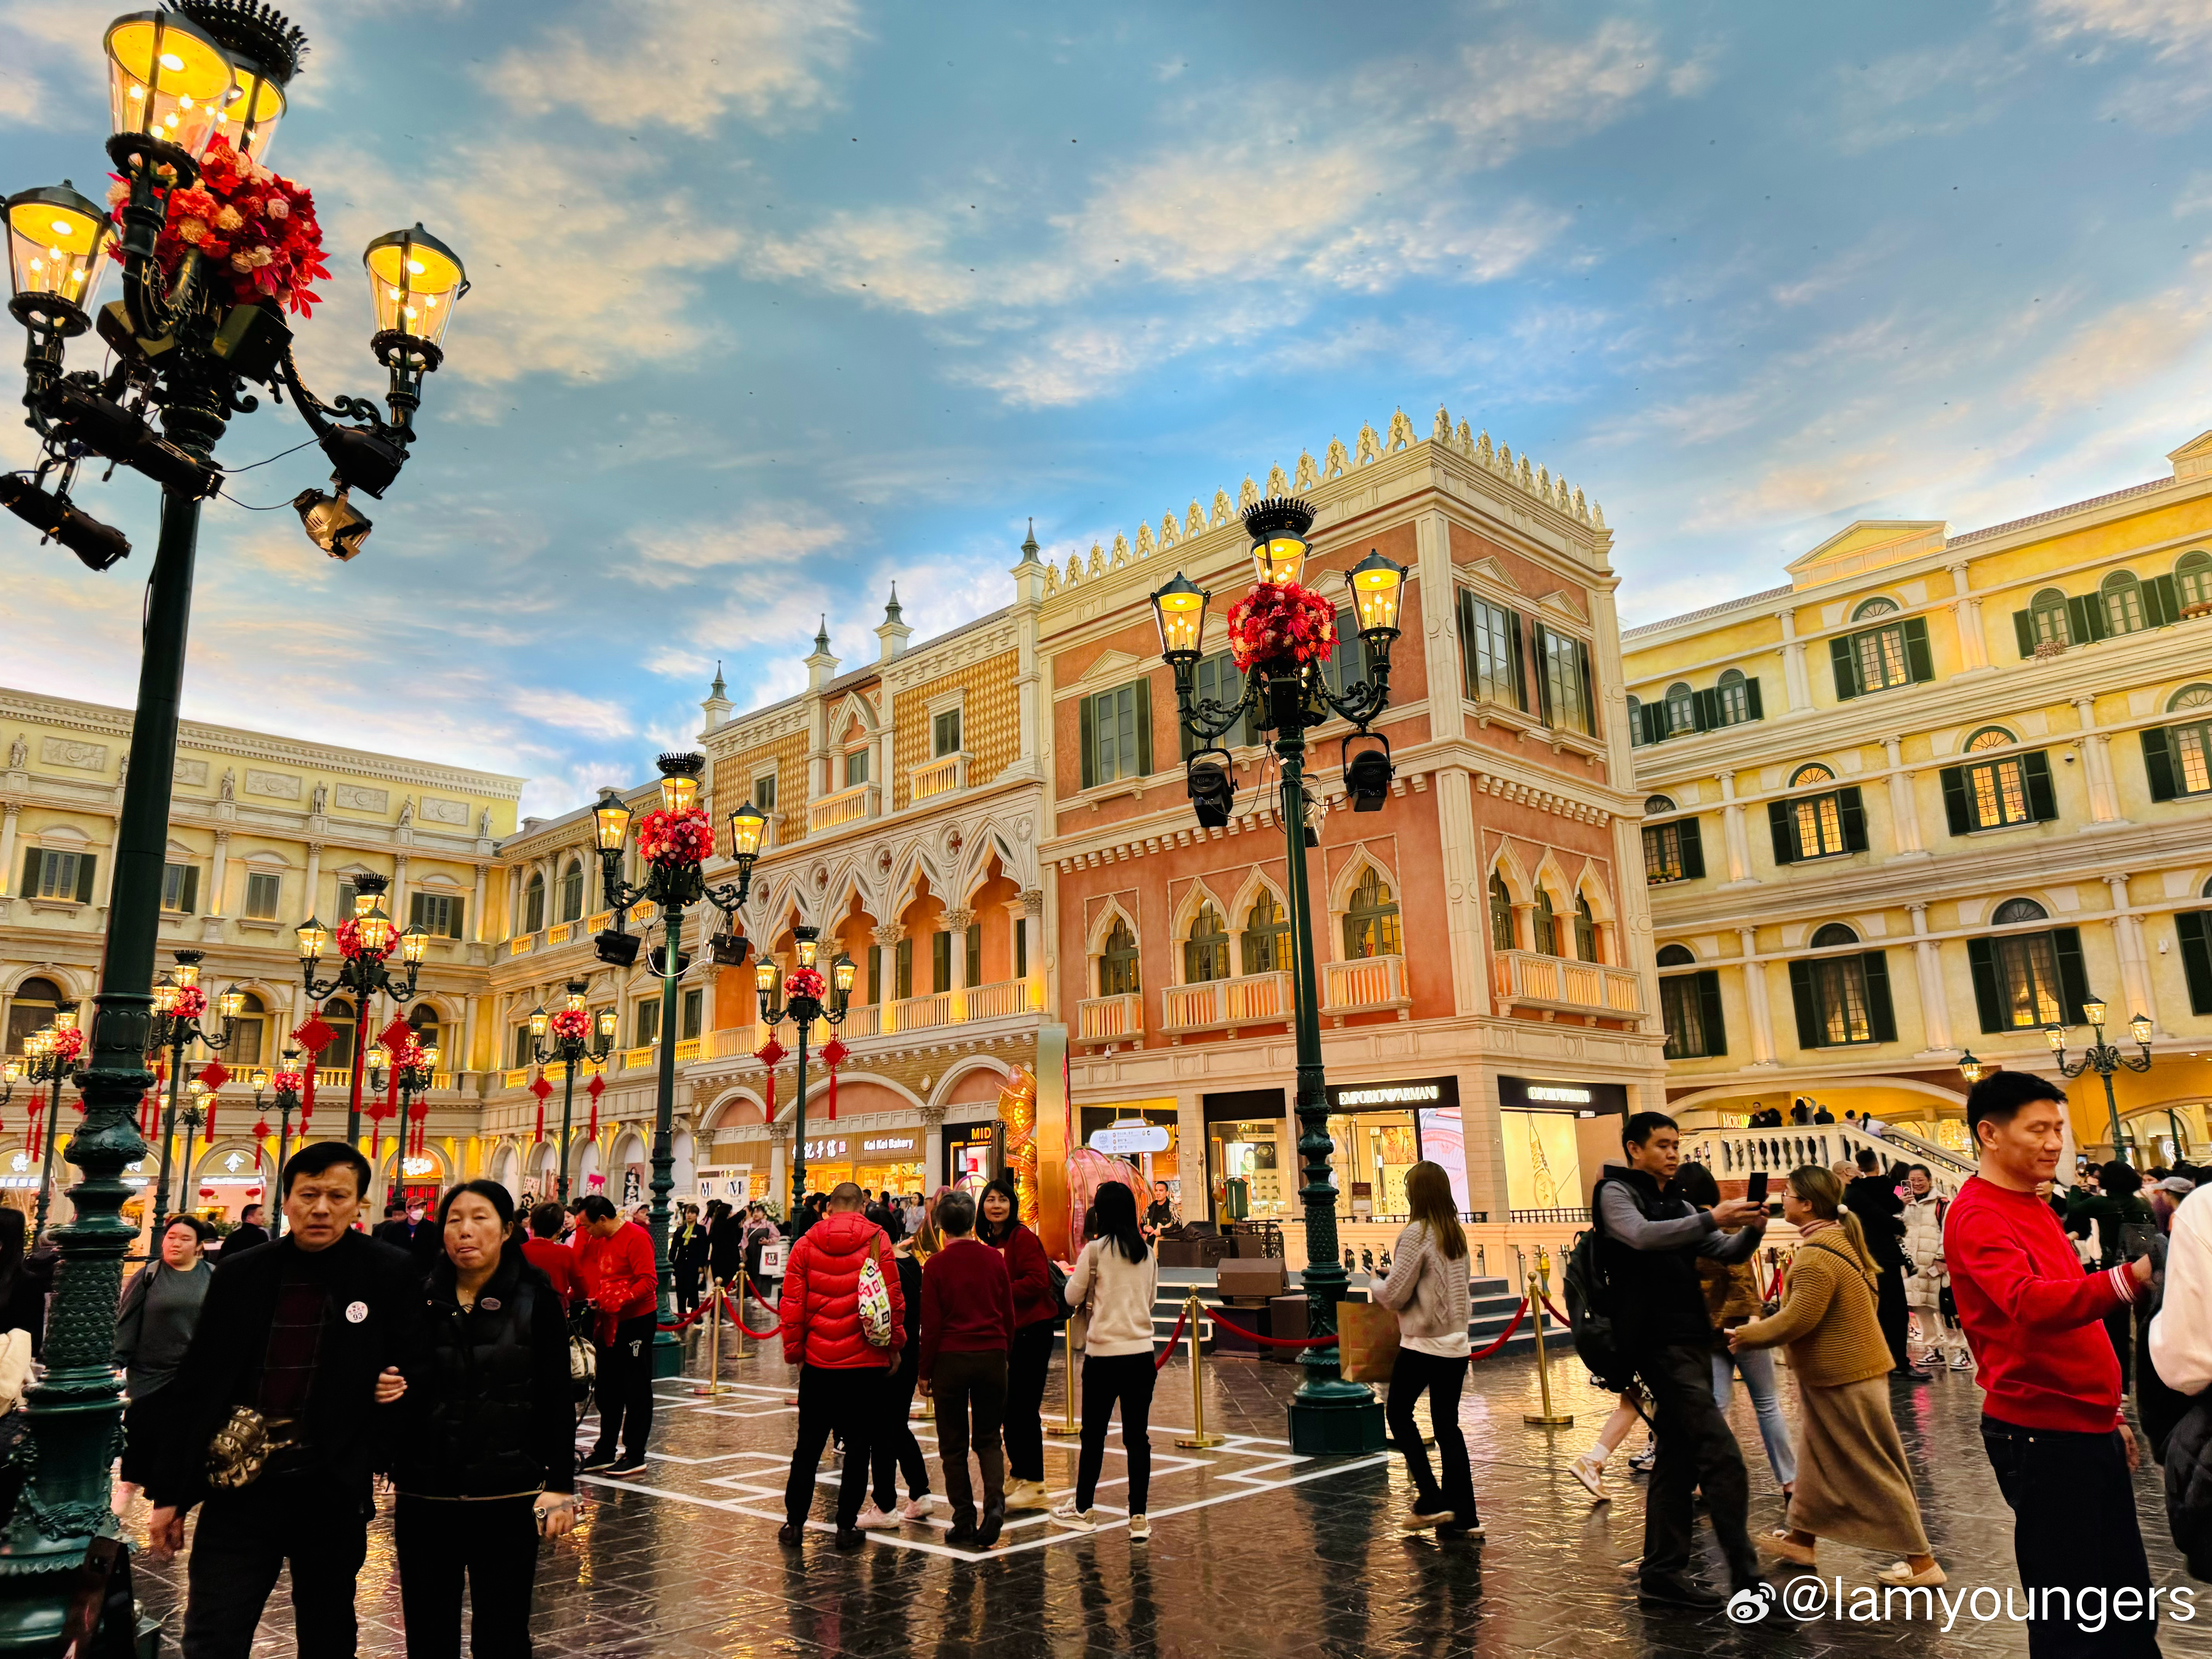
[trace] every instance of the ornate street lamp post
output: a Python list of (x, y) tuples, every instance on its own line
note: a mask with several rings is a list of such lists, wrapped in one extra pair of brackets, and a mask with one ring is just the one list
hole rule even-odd
[[(34, 1085), (51, 1084), (50, 1103), (43, 1139), (40, 1178), (33, 1237), (33, 1245), (45, 1232), (51, 1198), (54, 1139), (57, 1133), (63, 1080), (75, 1074), (83, 1044), (83, 1033), (78, 1029), (76, 1005), (67, 1002), (58, 1006), (53, 1024), (25, 1041), (29, 1062), (29, 1080)], [(35, 1104), (31, 1114), (35, 1120)]]
[[(184, 1050), (196, 1042), (216, 1052), (228, 1048), (235, 1038), (237, 1020), (244, 1007), (244, 994), (234, 984), (216, 1000), (222, 1024), (220, 1034), (205, 1030), (200, 1023), (210, 1001), (198, 982), (204, 953), (195, 949), (174, 951), (175, 975), (163, 975), (154, 988), (153, 1039), (149, 1050), (166, 1050), (168, 1057), (168, 1093), (158, 1170), (151, 1238), (157, 1249), (169, 1209), (171, 1162), (183, 1083)], [(183, 1169), (187, 1187), (192, 1177), (188, 1153)], [(179, 1210), (192, 1207), (180, 1201)]]
[[(1234, 804), (1232, 757), (1216, 742), (1244, 722), (1273, 732), (1280, 767), (1279, 814), (1287, 840), (1288, 920), (1295, 961), (1293, 1020), (1307, 1262), (1303, 1273), (1311, 1336), (1335, 1335), (1335, 1307), (1348, 1277), (1338, 1259), (1335, 1203), (1305, 852), (1316, 840), (1308, 825), (1304, 773), (1307, 732), (1335, 716), (1352, 721), (1354, 731), (1344, 739), (1345, 784), (1357, 810), (1373, 810), (1386, 798), (1392, 771), (1387, 739), (1368, 729), (1388, 705), (1390, 652), (1396, 637), (1404, 568), (1373, 551), (1349, 575), (1368, 678), (1332, 691), (1323, 675), (1336, 634), (1334, 605), (1299, 582), (1314, 510), (1302, 501), (1273, 499), (1257, 503), (1243, 514), (1254, 564), (1254, 588), (1229, 613), (1229, 638), (1235, 662), (1245, 677), (1240, 696), (1228, 703), (1197, 697), (1195, 682), (1209, 594), (1179, 574), (1152, 596), (1164, 660), (1173, 670), (1180, 725), (1201, 744), (1187, 763), (1187, 786), (1201, 827), (1224, 824)], [(1305, 1377), (1289, 1410), (1293, 1449), (1309, 1454), (1374, 1450), (1383, 1445), (1383, 1411), (1367, 1386), (1341, 1379), (1338, 1347), (1329, 1343), (1304, 1351)]]
[(2122, 1066), (2138, 1073), (2148, 1072), (2153, 1062), (2150, 1050), (2151, 1021), (2142, 1013), (2135, 1014), (2130, 1023), (2130, 1035), (2142, 1051), (2140, 1059), (2124, 1055), (2116, 1045), (2106, 1042), (2105, 1033), (2107, 1004), (2093, 997), (2083, 1001), (2083, 1016), (2093, 1030), (2093, 1040), (2081, 1059), (2069, 1064), (2064, 1055), (2064, 1029), (2057, 1023), (2045, 1027), (2045, 1035), (2061, 1076), (2072, 1079), (2093, 1070), (2102, 1082), (2108, 1110), (2113, 1158), (2125, 1157), (2112, 1078)]
[[(418, 996), (417, 977), (430, 938), (420, 926), (399, 933), (380, 902), (390, 881), (380, 874), (365, 873), (355, 877), (355, 915), (343, 919), (333, 934), (312, 916), (295, 931), (305, 992), (315, 1004), (343, 991), (353, 1002), (355, 1025), (346, 1139), (349, 1145), (358, 1141), (366, 1051), (371, 1041), (368, 1022), (371, 1000), (380, 991), (401, 1006)], [(316, 978), (316, 968), (334, 940), (341, 955), (337, 972), (327, 981)], [(404, 977), (394, 979), (387, 963), (396, 941), (404, 965)]]
[[(432, 1085), (441, 1051), (436, 1045), (423, 1045), (411, 1040), (386, 1059), (370, 1060), (372, 1090), (379, 1095), (386, 1092), (387, 1080), (397, 1091), (398, 1109), (395, 1163), (388, 1201), (399, 1203), (410, 1138), (410, 1124), (416, 1095), (427, 1092)], [(427, 1116), (427, 1106), (419, 1109)]]
[[(856, 964), (842, 952), (831, 967), (835, 1003), (824, 1006), (824, 978), (817, 967), (818, 929), (807, 924), (793, 927), (797, 966), (781, 982), (781, 1000), (778, 1001), (779, 964), (763, 954), (755, 969), (761, 1022), (772, 1030), (787, 1018), (794, 1023), (798, 1042), (797, 1085), (794, 1101), (794, 1142), (790, 1206), (786, 1214), (795, 1217), (805, 1191), (805, 1125), (808, 1053), (811, 1024), (817, 1019), (833, 1030), (846, 1019)], [(834, 1064), (836, 1054), (826, 1056)]]
[[(702, 866), (714, 852), (713, 828), (697, 802), (703, 755), (672, 752), (659, 757), (662, 806), (640, 820), (636, 845), (647, 872), (642, 884), (625, 881), (621, 869), (633, 813), (615, 789), (603, 789), (593, 811), (605, 899), (614, 912), (614, 927), (594, 938), (600, 959), (623, 969), (634, 963), (641, 941), (627, 933), (629, 909), (643, 901), (655, 904), (663, 929), (658, 968), (662, 979), (650, 1224), (657, 1267), (659, 1326), (674, 1322), (672, 1275), (667, 1249), (678, 1000), (678, 982), (685, 963), (680, 950), (684, 908), (702, 900), (731, 916), (745, 902), (766, 818), (749, 802), (730, 814), (731, 855), (740, 872), (737, 883), (717, 886), (706, 884)], [(682, 1344), (665, 1329), (654, 1340), (653, 1376), (673, 1376), (681, 1371)]]
[[(283, 1052), (283, 1067), (273, 1077), (275, 1098), (280, 1118), (274, 1187), (281, 1200), (283, 1170), (289, 1154), (289, 1118), (301, 1103), (307, 1079), (299, 1064), (301, 1054), (299, 1049), (288, 1048)], [(272, 1241), (283, 1236), (283, 1213), (281, 1201), (270, 1205), (272, 1224), (270, 1230)], [(259, 1104), (261, 1085), (257, 1078), (256, 1089), (257, 1110)]]
[(179, 1213), (190, 1212), (194, 1206), (190, 1200), (198, 1196), (192, 1169), (194, 1139), (205, 1121), (201, 1109), (201, 1103), (207, 1094), (207, 1085), (197, 1077), (185, 1084), (185, 1101), (178, 1120), (184, 1127), (183, 1155), (178, 1208)]
[[(550, 1015), (541, 1006), (532, 1011), (528, 1022), (535, 1062), (540, 1067), (557, 1054), (564, 1066), (563, 1099), (556, 1183), (558, 1201), (565, 1208), (568, 1197), (570, 1142), (576, 1070), (582, 1060), (603, 1063), (615, 1045), (619, 1018), (612, 1007), (602, 1012), (597, 1022), (597, 1040), (593, 1041), (593, 1023), (585, 1003), (589, 982), (575, 979), (567, 982), (567, 1000), (562, 1010)], [(549, 1049), (542, 1040), (550, 1032), (554, 1045)]]
[[(131, 1230), (121, 1219), (124, 1168), (145, 1155), (136, 1122), (146, 1088), (154, 967), (200, 505), (226, 483), (212, 453), (234, 416), (255, 408), (254, 386), (295, 404), (334, 469), (337, 497), (307, 490), (295, 502), (311, 541), (342, 560), (357, 554), (370, 525), (345, 499), (352, 489), (380, 497), (408, 457), (424, 378), (438, 366), (447, 321), (467, 283), (459, 259), (417, 229), (379, 240), (363, 255), (379, 326), (369, 345), (388, 373), (388, 422), (363, 398), (324, 403), (303, 384), (283, 308), (304, 308), (322, 259), (318, 224), (305, 191), (260, 173), (306, 40), (273, 7), (236, 0), (178, 0), (174, 9), (126, 15), (106, 32), (112, 130), (106, 153), (122, 184), (119, 239), (106, 212), (69, 185), (18, 191), (5, 200), (12, 314), (27, 330), (25, 405), (40, 450), (33, 468), (0, 477), (0, 504), (100, 570), (130, 553), (126, 537), (89, 516), (70, 498), (82, 462), (130, 467), (161, 488), (161, 531), (143, 603), (143, 647), (100, 972), (82, 1085), (86, 1115), (68, 1155), (84, 1177), (70, 1194), (76, 1218), (61, 1230), (42, 1379), (27, 1395), (32, 1474), (0, 1540), (0, 1653), (58, 1651), (92, 1538), (118, 1536), (107, 1478), (120, 1407), (112, 1356), (113, 1321)], [(119, 240), (123, 297), (95, 313), (107, 370), (65, 371), (66, 343), (94, 327), (94, 295)]]

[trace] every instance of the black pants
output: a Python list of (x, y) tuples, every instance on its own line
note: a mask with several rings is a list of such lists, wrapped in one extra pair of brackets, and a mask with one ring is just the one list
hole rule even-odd
[(295, 1651), (315, 1659), (350, 1659), (358, 1647), (354, 1583), (366, 1556), (366, 1508), (325, 1474), (313, 1472), (294, 1476), (266, 1475), (244, 1492), (217, 1493), (203, 1504), (192, 1536), (188, 1572), (189, 1593), (181, 1649), (186, 1659), (247, 1659), (260, 1617), (283, 1566), (290, 1565)]
[(803, 1366), (799, 1382), (799, 1430), (786, 1491), (787, 1519), (802, 1525), (809, 1516), (821, 1456), (834, 1431), (844, 1449), (845, 1458), (836, 1503), (836, 1523), (842, 1530), (855, 1527), (868, 1486), (870, 1448), (887, 1376), (880, 1364), (850, 1370)]
[[(1468, 1366), (1464, 1357), (1443, 1358), (1401, 1346), (1390, 1378), (1385, 1417), (1394, 1441), (1405, 1457), (1421, 1512), (1450, 1511), (1455, 1528), (1479, 1525), (1470, 1462), (1458, 1416), (1459, 1403)], [(1432, 1472), (1413, 1410), (1423, 1392), (1428, 1393), (1431, 1418), (1441, 1471), (1441, 1481)]]
[(2134, 1311), (2130, 1304), (2120, 1304), (2106, 1314), (2103, 1322), (2105, 1329), (2112, 1345), (2120, 1367), (2122, 1391), (2124, 1395), (2134, 1386), (2134, 1345), (2131, 1328)]
[(1004, 1410), (1004, 1441), (1009, 1479), (1018, 1481), (1042, 1481), (1043, 1475), (1043, 1443), (1042, 1407), (1059, 1328), (1049, 1321), (1041, 1321), (1018, 1329), (1008, 1354)]
[(150, 1478), (169, 1435), (179, 1432), (175, 1402), (179, 1396), (172, 1386), (166, 1385), (143, 1397), (132, 1400), (125, 1409), (125, 1444), (121, 1461), (121, 1479), (142, 1488)]
[(1637, 1368), (1652, 1406), (1656, 1455), (1650, 1479), (1641, 1572), (1649, 1578), (1686, 1572), (1693, 1552), (1693, 1493), (1702, 1488), (1711, 1519), (1729, 1568), (1733, 1587), (1740, 1588), (1760, 1576), (1747, 1531), (1747, 1475), (1740, 1448), (1713, 1396), (1711, 1345), (1686, 1343), (1650, 1351), (1640, 1356)]
[(702, 1271), (698, 1266), (678, 1264), (673, 1267), (673, 1286), (677, 1312), (680, 1316), (689, 1313), (699, 1304), (702, 1285)]
[(1885, 1266), (1878, 1268), (1877, 1319), (1884, 1340), (1890, 1352), (1894, 1370), (1910, 1369), (1907, 1343), (1909, 1310), (1905, 1293), (1902, 1267)]
[(462, 1592), (465, 1576), (471, 1609), (471, 1651), (475, 1659), (526, 1659), (532, 1651), (528, 1628), (539, 1538), (532, 1499), (527, 1496), (474, 1502), (402, 1496), (395, 1502), (394, 1534), (408, 1659), (459, 1659)]
[(1150, 1465), (1148, 1418), (1157, 1375), (1151, 1352), (1133, 1354), (1085, 1357), (1081, 1385), (1081, 1437), (1075, 1503), (1079, 1510), (1091, 1508), (1102, 1467), (1109, 1424), (1117, 1403), (1121, 1412), (1123, 1443), (1127, 1468), (1127, 1505), (1131, 1515), (1146, 1514)]
[(606, 1449), (618, 1446), (625, 1455), (642, 1459), (647, 1447), (653, 1420), (652, 1349), (656, 1333), (656, 1316), (650, 1312), (623, 1320), (617, 1326), (614, 1340), (598, 1346), (595, 1385), (602, 1413), (599, 1446)]
[(995, 1349), (979, 1352), (940, 1352), (936, 1358), (933, 1383), (940, 1459), (953, 1522), (974, 1518), (974, 1492), (969, 1468), (970, 1437), (983, 1475), (985, 1510), (1003, 1512), (1006, 1474), (1000, 1437), (1009, 1382), (1006, 1352)]
[[(2027, 1621), (2031, 1659), (2130, 1659), (2159, 1654), (2154, 1621), (2143, 1616), (2150, 1574), (2138, 1524), (2134, 1488), (2119, 1435), (2028, 1430), (1984, 1415), (1981, 1433), (2002, 1493), (2015, 1516), (2014, 1550), (2024, 1589), (2035, 1601)], [(2133, 1588), (2135, 1619), (2123, 1622), (2112, 1610), (2114, 1591)], [(2074, 1601), (2086, 1590), (2087, 1622), (2095, 1623), (2098, 1607), (2106, 1609), (2100, 1630), (2084, 1632)]]
[[(918, 1498), (930, 1492), (927, 1466), (911, 1427), (908, 1415), (918, 1380), (919, 1342), (907, 1347), (899, 1369), (886, 1375), (880, 1393), (878, 1421), (866, 1455), (872, 1479), (872, 1498), (878, 1508), (888, 1514), (896, 1503), (896, 1475), (902, 1473), (909, 1498)], [(848, 1445), (848, 1460), (855, 1455)]]

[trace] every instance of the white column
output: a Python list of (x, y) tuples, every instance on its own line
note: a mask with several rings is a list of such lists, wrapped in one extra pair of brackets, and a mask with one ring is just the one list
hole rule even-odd
[(408, 878), (410, 861), (410, 856), (404, 854), (395, 855), (391, 911), (396, 927), (404, 930), (409, 924), (407, 908)]
[(1961, 652), (1962, 672), (1990, 667), (1979, 599), (1972, 593), (1967, 564), (1963, 561), (1948, 567), (1954, 582), (1954, 598), (1952, 608)]
[(1045, 969), (1046, 953), (1044, 933), (1045, 893), (1042, 888), (1024, 890), (1020, 896), (1021, 915), (1026, 924), (1025, 938), (1030, 1008), (1041, 1012), (1048, 1006)]
[(462, 1042), (458, 1054), (448, 1066), (457, 1075), (475, 1069), (476, 1062), (477, 1025), (481, 996), (471, 994), (465, 999)]
[[(307, 845), (307, 861), (302, 908), (302, 920), (318, 915), (320, 864), (323, 845), (319, 842), (311, 841)], [(330, 924), (334, 928), (337, 919), (334, 917)]]
[(6, 896), (15, 869), (15, 854), (21, 805), (12, 802), (7, 804), (0, 816), (0, 896)]
[(478, 864), (475, 867), (475, 878), (470, 920), (465, 931), (468, 942), (481, 943), (484, 939), (483, 914), (487, 894), (488, 865)]
[[(1431, 733), (1437, 739), (1462, 738), (1465, 730), (1463, 699), (1459, 691), (1464, 681), (1458, 657), (1455, 583), (1451, 557), (1449, 520), (1442, 511), (1424, 513), (1416, 521), (1418, 581), (1420, 603), (1424, 665), (1431, 692), (1426, 702)], [(1605, 707), (1592, 687), (1594, 708)], [(1609, 726), (1601, 725), (1601, 732), (1610, 735)]]
[(110, 905), (119, 846), (119, 817), (110, 821), (110, 839), (102, 861), (103, 868), (100, 877), (100, 906), (104, 908)]
[(1434, 789), (1440, 833), (1444, 884), (1448, 902), (1447, 921), (1455, 1011), (1462, 1015), (1487, 1015), (1492, 1012), (1490, 989), (1483, 973), (1483, 938), (1487, 912), (1486, 878), (1479, 863), (1479, 840), (1474, 823), (1470, 774), (1462, 768), (1446, 768), (1434, 774)]
[(789, 1133), (788, 1125), (780, 1121), (768, 1126), (769, 1146), (769, 1159), (768, 1199), (786, 1212), (785, 1218), (788, 1220), (789, 1196), (787, 1192), (787, 1147)]
[(1734, 773), (1725, 772), (1717, 775), (1723, 799), (1723, 838), (1729, 883), (1753, 882), (1744, 819), (1744, 807), (1736, 799)]
[(948, 1005), (950, 1017), (956, 1021), (966, 1020), (967, 929), (975, 917), (971, 908), (947, 909), (942, 913), (944, 925), (950, 935), (950, 984), (941, 988), (951, 992)]
[(1883, 739), (1889, 772), (1888, 779), (1893, 837), (1897, 854), (1923, 854), (1925, 850), (1917, 812), (1911, 772), (1904, 769), (1900, 738), (1886, 735)]
[(2117, 1027), (2122, 1025), (2137, 1012), (2156, 1022), (2157, 1012), (2140, 918), (2130, 913), (2129, 878), (2124, 874), (2112, 874), (2105, 877), (2115, 914), (2111, 921), (2127, 1005), (2111, 1023)]
[(1914, 957), (1926, 1042), (1923, 1053), (1949, 1050), (1954, 1046), (1937, 943), (1927, 936), (1926, 902), (1914, 902), (1907, 904), (1915, 938)]
[(1784, 610), (1777, 613), (1783, 635), (1785, 684), (1789, 712), (1794, 713), (1808, 711), (1813, 708), (1804, 644), (1797, 639), (1793, 610)]
[(1753, 1066), (1771, 1066), (1777, 1064), (1764, 963), (1757, 959), (1756, 935), (1753, 928), (1738, 929), (1742, 956), (1747, 1019), (1750, 1023)]
[(924, 1138), (922, 1190), (927, 1194), (943, 1182), (944, 1157), (944, 1139), (943, 1127), (945, 1108), (941, 1105), (923, 1105), (921, 1118)]
[(210, 878), (210, 894), (206, 913), (210, 916), (219, 918), (224, 914), (229, 830), (219, 829), (215, 835), (215, 844)]
[(2119, 821), (2117, 793), (2114, 788), (2106, 734), (2096, 730), (2094, 696), (2084, 696), (2073, 699), (2085, 737), (2084, 759), (2093, 822), (2101, 823)]

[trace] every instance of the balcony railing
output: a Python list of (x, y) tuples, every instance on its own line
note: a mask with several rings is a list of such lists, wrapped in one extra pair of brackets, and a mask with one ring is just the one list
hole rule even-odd
[(890, 1003), (889, 1009), (891, 1030), (902, 1032), (936, 1027), (952, 1023), (952, 993), (948, 991), (900, 1000)]
[(911, 799), (915, 802), (963, 789), (966, 786), (965, 769), (969, 757), (965, 750), (956, 750), (913, 769), (909, 775)]
[(1403, 1013), (1410, 1008), (1404, 957), (1389, 954), (1324, 963), (1323, 998), (1326, 1012), (1334, 1015), (1392, 1010)]
[(1033, 980), (1016, 979), (969, 988), (959, 994), (963, 1002), (963, 1018), (970, 1021), (1014, 1016), (1036, 1011), (1041, 1006), (1041, 983)]
[(1079, 1041), (1119, 1041), (1139, 1036), (1143, 1030), (1143, 1000), (1141, 993), (1131, 993), (1082, 1000), (1079, 1005)]
[(878, 815), (881, 787), (872, 781), (850, 787), (808, 804), (808, 833), (817, 834)]
[(584, 926), (588, 932), (594, 933), (611, 928), (613, 924), (614, 912), (611, 909), (592, 915), (586, 918)]
[(508, 941), (509, 956), (518, 956), (527, 953), (536, 948), (538, 938), (533, 933), (524, 933), (514, 936)]
[(1241, 1025), (1282, 1022), (1291, 1019), (1293, 999), (1289, 974), (1279, 971), (1169, 988), (1164, 993), (1164, 1029), (1170, 1034), (1218, 1030), (1234, 1030)]
[(546, 944), (550, 947), (566, 944), (574, 937), (577, 925), (574, 921), (556, 923), (548, 928), (546, 933)]
[(1501, 1000), (1514, 1005), (1623, 1018), (1635, 1018), (1642, 1014), (1640, 978), (1634, 972), (1600, 963), (1522, 951), (1497, 952), (1498, 993)]

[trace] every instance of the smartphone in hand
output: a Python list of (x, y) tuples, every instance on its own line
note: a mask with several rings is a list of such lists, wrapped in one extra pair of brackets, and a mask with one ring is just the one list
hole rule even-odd
[(1751, 1172), (1747, 1182), (1747, 1199), (1752, 1203), (1763, 1206), (1766, 1202), (1769, 1183), (1769, 1172), (1761, 1170)]

